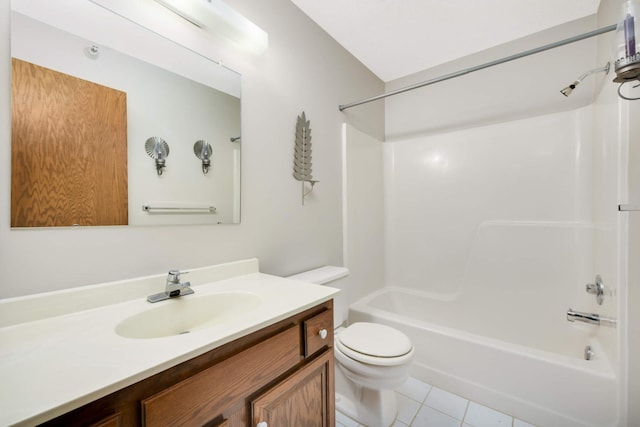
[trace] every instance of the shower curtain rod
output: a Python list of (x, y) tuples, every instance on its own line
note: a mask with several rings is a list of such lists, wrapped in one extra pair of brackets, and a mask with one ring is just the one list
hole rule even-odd
[(536, 48), (525, 51), (509, 56), (472, 67), (457, 71), (402, 88), (375, 96), (362, 100), (340, 105), (338, 107), (340, 111), (353, 107), (409, 91), (436, 83), (464, 75), (487, 68), (531, 55), (589, 38), (616, 30), (616, 25), (614, 24), (609, 26), (598, 29), (549, 44)]

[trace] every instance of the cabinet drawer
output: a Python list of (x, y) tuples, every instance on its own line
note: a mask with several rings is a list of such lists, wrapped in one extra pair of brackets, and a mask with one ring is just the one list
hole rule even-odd
[(219, 415), (227, 408), (254, 392), (290, 369), (300, 362), (300, 353), (299, 326), (292, 327), (215, 365), (177, 384), (142, 401), (142, 413), (144, 425), (151, 426), (203, 425)]
[(326, 310), (308, 319), (303, 322), (304, 353), (305, 357), (309, 356), (324, 348), (331, 347), (333, 346), (334, 331), (333, 328), (333, 310)]
[(91, 425), (90, 427), (119, 427), (123, 424), (121, 422), (121, 418), (120, 414), (115, 414), (100, 421)]

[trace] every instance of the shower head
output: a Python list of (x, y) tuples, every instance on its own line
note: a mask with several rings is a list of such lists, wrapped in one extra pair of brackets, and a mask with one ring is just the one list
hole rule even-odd
[(608, 61), (605, 66), (591, 70), (583, 74), (576, 80), (571, 84), (560, 91), (567, 98), (572, 92), (580, 83), (584, 79), (588, 76), (595, 73), (600, 72), (605, 72), (605, 74), (608, 74), (610, 68), (610, 64)]
[(580, 82), (581, 81), (576, 80), (571, 84), (560, 91), (564, 96), (568, 97), (571, 93), (576, 87)]

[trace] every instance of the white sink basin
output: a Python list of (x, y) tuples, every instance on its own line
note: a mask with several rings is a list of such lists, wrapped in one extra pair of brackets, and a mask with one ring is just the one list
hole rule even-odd
[(158, 307), (129, 317), (124, 320), (116, 326), (115, 331), (118, 335), (127, 338), (145, 339), (175, 336), (211, 327), (235, 320), (257, 308), (261, 302), (261, 298), (257, 295), (247, 292), (229, 292), (202, 296), (192, 295), (167, 300), (157, 303)]

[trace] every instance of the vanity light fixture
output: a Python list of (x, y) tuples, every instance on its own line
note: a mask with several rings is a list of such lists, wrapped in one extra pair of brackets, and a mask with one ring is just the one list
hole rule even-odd
[(163, 139), (159, 137), (155, 136), (148, 139), (145, 144), (145, 148), (148, 155), (155, 160), (156, 169), (158, 176), (162, 175), (165, 167), (166, 159), (169, 154), (169, 147), (167, 142)]
[(268, 34), (263, 30), (221, 0), (154, 0), (191, 23), (211, 34), (233, 42), (237, 47), (258, 54), (264, 52), (268, 46)]
[(194, 153), (198, 159), (202, 160), (202, 170), (203, 174), (207, 174), (211, 165), (212, 149), (211, 145), (205, 140), (199, 140), (193, 145)]

